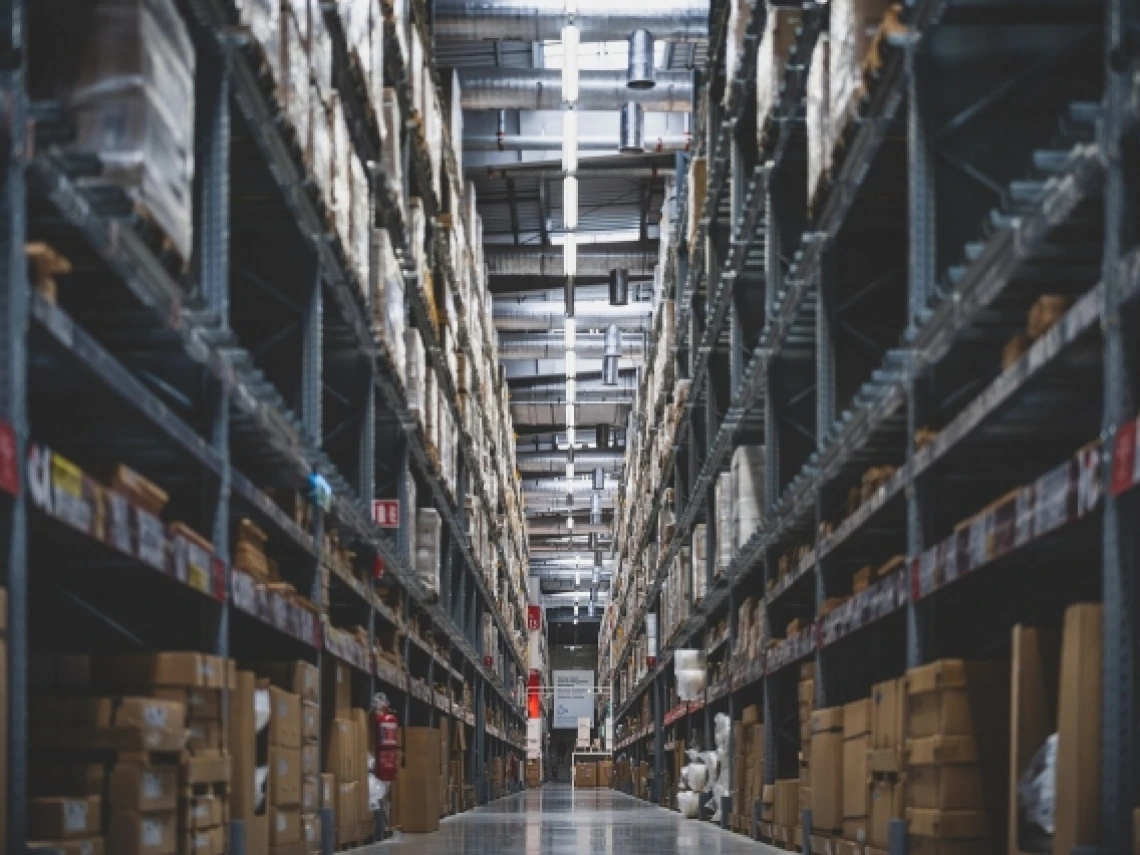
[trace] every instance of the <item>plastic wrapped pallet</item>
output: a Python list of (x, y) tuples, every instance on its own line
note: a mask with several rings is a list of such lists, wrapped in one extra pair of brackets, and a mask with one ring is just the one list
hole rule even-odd
[[(309, 38), (308, 47), (311, 65), (311, 75), (316, 96), (326, 107), (330, 104), (334, 91), (332, 69), (333, 65), (332, 46), (332, 39), (320, 6), (320, 0), (307, 0), (309, 6)], [(304, 4), (306, 0), (291, 0), (296, 4)]]
[(707, 160), (703, 157), (692, 157), (687, 183), (687, 203), (688, 225), (687, 230), (689, 249), (693, 250), (707, 194), (708, 174), (708, 167)]
[(300, 147), (310, 167), (312, 166), (311, 113), (312, 88), (310, 79), (309, 34), (308, 9), (298, 10), (290, 8), (282, 10), (279, 85), (279, 96), (288, 122), (294, 130)]
[(183, 19), (173, 0), (102, 0), (96, 4), (90, 34), (81, 47), (78, 80), (61, 82), (76, 125), (76, 148), (98, 154), (106, 178), (121, 186), (160, 228), (185, 262), (190, 258), (193, 235), (192, 181), (194, 172), (195, 52)]
[(350, 252), (351, 242), (351, 190), (350, 163), (354, 155), (344, 110), (339, 97), (334, 97), (331, 116), (333, 163), (333, 184), (332, 201), (334, 230), (346, 252)]
[(384, 127), (395, 130), (386, 135), (382, 141), (381, 152), (381, 165), (395, 191), (401, 211), (406, 215), (404, 198), (402, 193), (403, 181), (403, 161), (401, 135), (399, 131), (402, 126), (402, 121), (397, 93), (394, 89), (388, 88), (383, 90), (382, 105), (379, 111), (383, 118)]
[(837, 139), (843, 133), (863, 94), (863, 66), (879, 26), (890, 3), (886, 0), (834, 0), (831, 7), (829, 33), (829, 108), (832, 119), (832, 129)]
[(421, 37), (417, 28), (413, 25), (409, 30), (409, 49), (408, 70), (410, 79), (412, 119), (422, 121), (425, 108), (426, 90), (430, 83), (430, 76), (425, 68), (425, 53)]
[[(744, 49), (746, 32), (751, 14), (749, 4), (744, 0), (729, 0), (730, 5), (726, 36), (725, 51), (725, 61), (726, 79), (732, 80), (740, 66)], [(725, 86), (723, 98), (723, 103), (727, 107), (733, 87)]]
[(421, 335), (418, 329), (413, 327), (406, 330), (406, 376), (408, 407), (411, 413), (419, 422), (422, 428), (424, 423), (426, 371), (426, 355)]
[(765, 496), (765, 450), (763, 446), (739, 446), (734, 452), (731, 463), (732, 489), (732, 519), (733, 541), (737, 551), (745, 544), (759, 527), (764, 510)]
[(383, 85), (383, 44), (384, 32), (382, 16), (377, 0), (340, 0), (337, 4), (339, 15), (345, 32), (346, 44), (349, 54), (359, 64), (371, 101), (379, 106)]
[(248, 31), (251, 38), (264, 54), (268, 66), (276, 73), (277, 69), (276, 59), (280, 54), (281, 23), (282, 5), (281, 0), (241, 0), (237, 5), (239, 24)]
[(695, 604), (701, 602), (705, 595), (707, 588), (707, 525), (702, 523), (695, 526), (693, 530), (691, 551), (692, 599)]
[(432, 598), (438, 598), (439, 592), (440, 547), (441, 519), (438, 511), (433, 508), (421, 508), (416, 511), (416, 531), (415, 566), (417, 577)]
[(316, 180), (321, 199), (327, 208), (331, 210), (333, 205), (332, 181), (333, 177), (333, 146), (331, 116), (329, 111), (319, 99), (315, 99), (311, 101), (312, 110), (311, 119), (311, 167)]
[(443, 118), (437, 90), (431, 84), (431, 79), (425, 70), (425, 84), (428, 88), (423, 97), (424, 110), (423, 115), (424, 129), (431, 170), (431, 181), (437, 200), (443, 197), (442, 173), (443, 159)]
[(829, 104), (829, 38), (825, 35), (820, 35), (812, 54), (806, 85), (806, 120), (808, 143), (808, 205), (815, 201), (830, 171), (834, 142), (831, 130), (832, 119)]
[(436, 372), (434, 367), (429, 365), (425, 369), (423, 430), (428, 441), (432, 446), (437, 446), (436, 440), (438, 396)]
[(373, 207), (370, 189), (360, 157), (351, 156), (350, 161), (351, 209), (349, 259), (360, 283), (367, 283)]
[(401, 380), (405, 387), (408, 382), (407, 369), (405, 363), (405, 290), (403, 276), (393, 249), (389, 232), (385, 229), (373, 229), (373, 257), (371, 273), (373, 288), (371, 296), (374, 324), (381, 340), (388, 349)]
[(757, 66), (756, 79), (758, 144), (763, 142), (762, 137), (769, 112), (776, 103), (783, 80), (787, 59), (796, 41), (796, 32), (801, 22), (801, 14), (798, 8), (769, 6), (764, 30), (757, 52)]

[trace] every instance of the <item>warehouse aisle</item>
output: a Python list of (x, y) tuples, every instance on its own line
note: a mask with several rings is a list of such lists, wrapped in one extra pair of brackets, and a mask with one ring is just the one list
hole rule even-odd
[(687, 853), (706, 855), (762, 855), (768, 848), (705, 823), (700, 823), (612, 790), (572, 790), (568, 785), (550, 784), (539, 790), (530, 790), (496, 802), (484, 808), (446, 819), (436, 834), (408, 835), (368, 848), (369, 855), (681, 855)]

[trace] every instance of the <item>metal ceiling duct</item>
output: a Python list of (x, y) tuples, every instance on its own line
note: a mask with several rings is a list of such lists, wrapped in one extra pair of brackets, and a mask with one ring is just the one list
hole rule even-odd
[(602, 498), (600, 494), (596, 492), (591, 495), (590, 523), (595, 525), (600, 524), (602, 520)]
[[(557, 68), (531, 69), (487, 67), (457, 68), (461, 91), (461, 105), (465, 110), (561, 110), (563, 101), (561, 71)], [(692, 76), (687, 72), (659, 72), (654, 85), (631, 88), (627, 74), (619, 70), (581, 70), (579, 77), (578, 109), (589, 111), (610, 111), (620, 109), (624, 103), (635, 102), (648, 112), (689, 112), (692, 107)], [(652, 71), (652, 48), (650, 48), (650, 71)]]
[(640, 104), (630, 102), (622, 105), (620, 115), (620, 127), (619, 150), (622, 154), (640, 153), (644, 151), (644, 111)]
[[(563, 333), (539, 333), (507, 334), (499, 336), (498, 356), (500, 361), (523, 360), (562, 360), (565, 356), (565, 339)], [(603, 333), (581, 333), (576, 336), (575, 351), (578, 360), (602, 359), (605, 348), (605, 337)], [(621, 356), (628, 359), (636, 359), (644, 356), (644, 336), (636, 332), (623, 335), (621, 339)]]
[(654, 89), (658, 79), (655, 73), (654, 60), (654, 37), (648, 30), (640, 29), (634, 31), (629, 38), (629, 52), (627, 82), (627, 88), (636, 91), (645, 91)]
[[(563, 27), (571, 23), (564, 0), (436, 0), (434, 7), (434, 33), (437, 38), (464, 40), (508, 40), (532, 42), (559, 41)], [(650, 4), (623, 4), (605, 0), (577, 0), (573, 22), (579, 30), (581, 43), (624, 40), (635, 30), (648, 30), (660, 41), (691, 42), (708, 38), (709, 0), (663, 0)]]
[[(564, 329), (567, 311), (564, 305), (549, 302), (511, 303), (496, 301), (493, 307), (493, 321), (498, 331), (550, 331)], [(575, 318), (578, 329), (583, 330), (606, 328), (617, 324), (621, 329), (639, 331), (651, 329), (652, 319), (651, 308), (647, 302), (615, 307), (604, 302), (579, 302), (575, 308)], [(621, 342), (619, 337), (617, 347), (620, 355)]]
[[(617, 180), (638, 180), (664, 178), (668, 175), (672, 175), (674, 171), (656, 167), (626, 167), (584, 168), (580, 166), (573, 174), (581, 181), (592, 179)], [(568, 174), (559, 168), (530, 169), (524, 168), (515, 168), (514, 164), (504, 166), (496, 165), (476, 173), (473, 169), (468, 171), (468, 175), (479, 174), (491, 179), (503, 180), (521, 178), (536, 178), (540, 180), (560, 180)]]
[[(560, 278), (564, 276), (564, 261), (561, 247), (517, 249), (487, 245), (485, 249), (488, 274), (492, 276), (547, 276)], [(614, 268), (623, 268), (638, 276), (652, 276), (657, 260), (657, 252), (600, 250), (594, 246), (579, 247), (577, 257), (577, 276), (607, 276)]]
[[(566, 536), (571, 534), (571, 530), (567, 528), (564, 520), (560, 522), (530, 522), (527, 527), (528, 534), (534, 536)], [(610, 534), (613, 527), (607, 524), (583, 523), (576, 522), (572, 531), (574, 535), (582, 533)]]
[(622, 337), (620, 328), (614, 323), (606, 329), (602, 376), (604, 386), (614, 387), (618, 385), (619, 375), (619, 363), (622, 347)]
[(610, 425), (604, 424), (600, 424), (596, 426), (596, 447), (599, 449), (610, 449), (611, 429)]
[[(636, 371), (617, 375), (613, 384), (606, 384), (600, 380), (578, 380), (577, 389), (577, 403), (584, 404), (608, 402), (618, 404), (632, 403), (637, 384)], [(511, 405), (535, 404), (540, 402), (565, 403), (566, 384), (564, 378), (559, 380), (543, 381), (514, 386), (511, 390)]]
[[(562, 136), (528, 135), (505, 135), (472, 135), (463, 137), (463, 149), (471, 151), (553, 151), (562, 149)], [(642, 148), (637, 152), (653, 153), (683, 151), (688, 151), (691, 144), (691, 137), (686, 133), (644, 139)], [(578, 138), (578, 150), (618, 152), (618, 141), (612, 137), (604, 136), (588, 136)]]
[[(517, 467), (522, 474), (554, 474), (565, 470), (567, 459), (566, 450), (536, 452), (519, 452), (516, 457)], [(624, 462), (624, 452), (615, 450), (575, 449), (574, 454), (575, 463), (594, 467), (615, 468)]]
[(609, 292), (609, 296), (610, 304), (616, 306), (626, 305), (628, 303), (629, 287), (629, 270), (622, 268), (618, 268), (610, 271)]

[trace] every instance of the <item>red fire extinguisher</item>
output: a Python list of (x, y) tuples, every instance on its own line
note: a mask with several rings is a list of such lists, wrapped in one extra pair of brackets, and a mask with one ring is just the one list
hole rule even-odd
[(399, 731), (398, 720), (383, 696), (379, 696), (374, 704), (372, 714), (376, 737), (376, 747), (375, 766), (377, 779), (390, 783), (396, 779), (399, 760)]

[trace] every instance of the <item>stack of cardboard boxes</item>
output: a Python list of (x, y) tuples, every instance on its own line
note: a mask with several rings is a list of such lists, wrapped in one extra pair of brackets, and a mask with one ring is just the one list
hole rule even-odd
[(575, 788), (586, 789), (596, 788), (598, 786), (597, 771), (597, 763), (594, 761), (579, 761), (575, 764), (574, 771), (574, 784)]
[(102, 834), (107, 834), (106, 850), (127, 855), (223, 855), (229, 812), (230, 761), (222, 724), (222, 692), (234, 681), (231, 661), (187, 651), (133, 656), (92, 657), (82, 656), (36, 658), (36, 693), (31, 700), (30, 735), (34, 756), (28, 833), (39, 849), (66, 840), (65, 851), (96, 852), (103, 850)]
[(844, 755), (844, 707), (834, 707), (812, 711), (811, 716), (811, 741), (809, 773), (813, 832), (830, 835), (842, 833), (844, 809), (843, 803), (844, 779), (843, 763)]
[(764, 743), (764, 727), (760, 720), (759, 707), (751, 704), (743, 710), (741, 720), (734, 729), (734, 770), (735, 784), (734, 788), (735, 812), (738, 816), (737, 825), (750, 828), (754, 804), (762, 799), (763, 791)]
[[(815, 680), (815, 662), (806, 662), (800, 665), (800, 678), (798, 686), (798, 717), (800, 730), (799, 777), (800, 784), (799, 807), (803, 809), (811, 806), (812, 715), (815, 710), (816, 685)], [(795, 827), (799, 827), (798, 818)]]
[(435, 832), (439, 828), (440, 810), (440, 734), (437, 728), (408, 727), (403, 729), (404, 748), (393, 793), (393, 805), (394, 823), (405, 833)]
[(871, 744), (867, 758), (869, 781), (867, 786), (868, 814), (867, 842), (869, 855), (882, 855), (889, 847), (889, 829), (891, 820), (904, 819), (904, 783), (903, 779), (906, 712), (906, 679), (900, 678), (883, 682), (872, 686)]
[(942, 660), (907, 671), (907, 819), (910, 851), (919, 855), (953, 855), (988, 851), (995, 839), (1004, 839), (1006, 782), (1009, 735), (1009, 668), (1006, 662), (969, 662), (961, 660)]
[(871, 736), (873, 713), (873, 705), (869, 698), (846, 704), (843, 709), (842, 800), (842, 839), (853, 844), (864, 844), (867, 840), (867, 827), (869, 812), (868, 787), (868, 753), (871, 747)]

